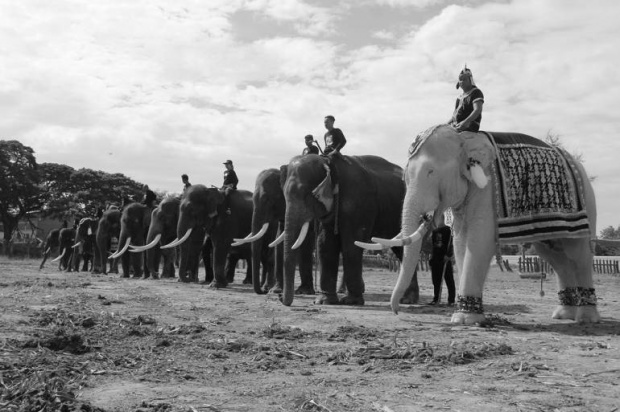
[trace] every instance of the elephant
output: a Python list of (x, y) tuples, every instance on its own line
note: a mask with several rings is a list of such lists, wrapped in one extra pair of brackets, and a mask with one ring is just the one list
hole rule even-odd
[[(283, 243), (275, 242), (276, 236), (284, 226), (286, 206), (282, 184), (286, 180), (287, 166), (283, 165), (279, 170), (274, 168), (264, 170), (257, 176), (253, 198), (252, 233), (244, 239), (235, 239), (236, 244), (251, 242), (252, 252), (252, 268), (254, 289), (257, 294), (268, 293), (266, 292), (281, 293), (282, 289), (283, 267)], [(299, 269), (301, 280), (301, 284), (295, 293), (313, 295), (315, 294), (312, 271), (313, 267), (314, 235), (313, 225), (299, 251)], [(274, 242), (275, 253), (272, 252), (272, 248), (264, 247), (271, 242)], [(263, 269), (265, 279), (261, 279), (261, 262), (264, 262)]]
[[(368, 241), (373, 236), (394, 236), (400, 232), (400, 217), (405, 188), (402, 178), (402, 168), (378, 156), (346, 156), (336, 153), (330, 156), (310, 155), (292, 157), (287, 167), (287, 175), (283, 188), (286, 204), (284, 236), (284, 278), (282, 303), (288, 306), (292, 304), (293, 298), (294, 276), (298, 254), (298, 248), (311, 222), (318, 218), (317, 243), (318, 257), (320, 261), (320, 283), (321, 293), (314, 302), (318, 304), (336, 304), (363, 305), (365, 288), (362, 276), (362, 265), (363, 251), (354, 244), (355, 240)], [(343, 277), (347, 292), (340, 300), (337, 294), (339, 259), (342, 253)], [(411, 289), (418, 291), (417, 276), (412, 276)], [(402, 248), (397, 248), (393, 250), (400, 259)]]
[(122, 278), (130, 278), (130, 270), (133, 269), (133, 278), (139, 278), (143, 275), (148, 278), (151, 273), (146, 265), (143, 252), (132, 253), (125, 253), (129, 248), (130, 245), (139, 246), (144, 246), (146, 237), (150, 225), (151, 219), (152, 208), (142, 203), (133, 202), (127, 205), (122, 211), (120, 222), (119, 250), (110, 257), (115, 258), (120, 258), (122, 267)]
[(73, 228), (62, 228), (59, 232), (59, 256), (55, 258), (52, 262), (59, 262), (59, 270), (70, 270), (73, 254), (73, 248), (75, 237), (76, 230)]
[[(438, 216), (451, 207), (453, 219), (454, 250), (459, 281), (456, 310), (450, 321), (457, 324), (473, 324), (485, 320), (482, 302), (484, 285), (493, 255), (499, 256), (499, 245), (532, 242), (539, 255), (551, 264), (558, 276), (559, 304), (552, 313), (553, 319), (570, 319), (580, 323), (596, 323), (600, 321), (593, 284), (591, 238), (596, 234), (596, 204), (593, 190), (584, 168), (560, 147), (549, 145), (533, 137), (517, 133), (459, 132), (447, 125), (438, 125), (420, 134), (411, 145), (405, 175), (407, 190), (402, 213), (402, 240), (372, 239), (384, 245), (404, 245), (404, 259), (391, 299), (392, 310), (398, 314), (400, 294), (419, 258), (421, 236), (438, 220)], [(434, 219), (426, 218), (431, 213)]]
[[(39, 270), (41, 270), (51, 253), (58, 249), (60, 244), (59, 240), (60, 228), (58, 229), (52, 229), (47, 235), (43, 250), (43, 258)], [(59, 268), (60, 270), (60, 263)]]
[(82, 271), (88, 271), (89, 260), (93, 266), (99, 261), (97, 248), (95, 247), (96, 243), (96, 235), (98, 224), (98, 219), (86, 217), (80, 220), (76, 229), (75, 243), (72, 247), (74, 251), (73, 256), (73, 270), (78, 271), (81, 257), (84, 261), (83, 264)]
[[(161, 248), (165, 249), (181, 245), (181, 268), (188, 257), (189, 249), (195, 250), (195, 247), (187, 248), (186, 241), (197, 231), (207, 234), (212, 245), (213, 279), (209, 287), (216, 288), (223, 288), (233, 281), (235, 266), (231, 263), (235, 262), (240, 258), (250, 260), (251, 254), (251, 248), (248, 244), (235, 247), (231, 247), (233, 239), (249, 232), (251, 227), (252, 207), (252, 193), (245, 190), (232, 190), (229, 194), (225, 205), (225, 194), (215, 187), (208, 188), (200, 183), (188, 188), (181, 199), (180, 207), (179, 220), (177, 227), (177, 239)], [(252, 283), (252, 266), (248, 265), (246, 277), (242, 283)], [(195, 239), (196, 243), (202, 240), (200, 236)], [(205, 258), (206, 266), (209, 258)]]
[[(175, 240), (179, 215), (180, 197), (166, 197), (153, 211), (147, 237), (147, 245), (140, 247), (131, 246), (131, 252), (146, 251), (147, 266), (153, 279), (159, 279), (159, 261), (163, 257), (162, 277), (175, 278), (175, 272), (176, 248), (161, 249), (160, 245), (165, 245)], [(179, 272), (181, 281), (187, 281), (187, 273), (190, 272), (190, 279), (197, 278), (200, 257), (198, 253), (204, 248), (204, 233), (198, 230), (193, 232), (192, 241), (193, 246), (189, 258), (184, 260)], [(206, 280), (211, 281), (213, 277), (211, 264), (205, 264)]]
[[(109, 252), (113, 238), (119, 239), (121, 226), (121, 211), (117, 207), (113, 206), (104, 212), (98, 223), (96, 237), (96, 245), (98, 261), (96, 260), (91, 273), (96, 274), (100, 273), (107, 274), (107, 263), (109, 256)], [(113, 259), (110, 265), (110, 271), (114, 273), (118, 273), (118, 259)]]

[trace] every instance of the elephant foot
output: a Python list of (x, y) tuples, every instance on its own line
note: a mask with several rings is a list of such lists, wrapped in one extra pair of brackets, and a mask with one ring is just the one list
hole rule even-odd
[(316, 293), (314, 288), (311, 284), (310, 286), (304, 285), (302, 285), (296, 289), (295, 292), (296, 295), (315, 295)]
[(575, 319), (576, 322), (581, 324), (590, 323), (600, 323), (601, 317), (595, 305), (589, 305), (587, 306), (581, 306), (577, 307)]
[(247, 278), (247, 277), (243, 280), (242, 284), (246, 285), (249, 284), (253, 284), (253, 282), (251, 278)]
[(552, 319), (566, 319), (575, 320), (576, 316), (577, 308), (576, 306), (562, 305), (558, 305), (554, 311), (552, 315)]
[(339, 303), (343, 305), (363, 306), (365, 303), (363, 296), (359, 296), (345, 295), (344, 297), (340, 298)]
[[(123, 274), (119, 277), (122, 278), (126, 278), (126, 279), (130, 278), (130, 275), (128, 274)], [(112, 273), (114, 272), (109, 272)]]
[(405, 291), (405, 292), (403, 297), (400, 299), (400, 303), (403, 304), (417, 304), (419, 301), (419, 287), (414, 288), (410, 287)]
[(340, 304), (337, 294), (334, 294), (322, 293), (315, 299), (314, 304), (321, 305), (336, 305)]
[(228, 286), (228, 282), (225, 282), (214, 280), (210, 283), (209, 288), (214, 289), (218, 289), (225, 288)]
[(483, 313), (461, 312), (456, 312), (452, 315), (451, 322), (454, 324), (473, 325), (477, 323), (481, 323), (485, 321), (485, 316)]
[(281, 285), (277, 284), (270, 289), (269, 289), (268, 293), (278, 294), (282, 293), (283, 289)]

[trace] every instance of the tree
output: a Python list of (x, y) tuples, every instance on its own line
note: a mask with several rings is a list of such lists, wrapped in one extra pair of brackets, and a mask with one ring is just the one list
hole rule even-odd
[(600, 234), (600, 238), (603, 239), (620, 239), (620, 224), (615, 230), (611, 225), (601, 230)]
[(0, 140), (0, 218), (4, 227), (4, 250), (9, 253), (9, 245), (13, 234), (18, 226), (18, 222), (29, 212), (37, 210), (41, 207), (38, 169), (33, 149), (15, 140)]

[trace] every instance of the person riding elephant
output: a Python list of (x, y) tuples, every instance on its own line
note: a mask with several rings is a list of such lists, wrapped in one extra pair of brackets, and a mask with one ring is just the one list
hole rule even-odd
[[(385, 236), (396, 236), (400, 229), (400, 216), (405, 189), (402, 179), (402, 168), (377, 156), (339, 156), (330, 158), (314, 155), (292, 157), (287, 168), (287, 176), (283, 188), (286, 204), (284, 236), (284, 280), (282, 302), (288, 306), (293, 302), (294, 277), (299, 246), (305, 237), (310, 224), (315, 219), (319, 220), (317, 236), (321, 294), (314, 302), (320, 304), (336, 304), (363, 305), (365, 288), (362, 273), (363, 250), (354, 245), (355, 240), (367, 241), (381, 233)], [(343, 276), (347, 294), (339, 300), (337, 293), (337, 282), (340, 256), (342, 254)], [(338, 175), (338, 181), (335, 185), (331, 177), (335, 169)], [(396, 249), (395, 254), (400, 258), (402, 250)]]
[(133, 278), (141, 278), (144, 272), (146, 278), (150, 273), (146, 265), (143, 252), (133, 253), (125, 253), (128, 249), (130, 245), (141, 246), (145, 245), (145, 239), (150, 225), (152, 208), (147, 205), (135, 202), (126, 206), (122, 212), (120, 221), (119, 248), (121, 249), (111, 256), (113, 258), (121, 258), (122, 272), (122, 278), (129, 278), (131, 269), (133, 269)]
[[(532, 243), (540, 256), (549, 262), (557, 274), (559, 303), (551, 316), (555, 319), (569, 319), (585, 323), (600, 322), (593, 283), (591, 239), (596, 235), (596, 207), (594, 191), (582, 165), (560, 147), (551, 146), (533, 137), (517, 133), (457, 132), (449, 125), (439, 125), (421, 133), (410, 147), (405, 176), (407, 191), (402, 214), (402, 238), (396, 240), (372, 239), (384, 245), (405, 245), (404, 259), (391, 299), (392, 310), (397, 314), (399, 307), (399, 298), (420, 255), (420, 239), (448, 208), (452, 208), (454, 253), (460, 280), (452, 323), (473, 324), (484, 320), (483, 288), (493, 255), (499, 257), (499, 244)], [(426, 218), (430, 213), (434, 216), (433, 221)]]
[[(282, 293), (283, 263), (283, 243), (276, 240), (277, 232), (282, 233), (285, 218), (286, 204), (281, 184), (286, 180), (287, 166), (283, 165), (280, 169), (266, 169), (257, 176), (253, 198), (252, 232), (245, 239), (235, 239), (237, 244), (252, 242), (252, 251), (253, 283), (255, 292), (259, 294), (270, 292), (275, 293)], [(312, 225), (306, 238), (300, 249), (299, 260), (299, 271), (301, 279), (301, 284), (295, 292), (297, 294), (314, 295), (313, 277), (314, 225)], [(265, 262), (262, 268), (267, 271), (265, 280), (260, 278), (260, 270), (261, 262)], [(265, 248), (270, 242), (273, 247)]]
[[(235, 267), (227, 264), (230, 254), (233, 259), (243, 258), (249, 261), (251, 257), (251, 249), (249, 244), (231, 247), (234, 238), (238, 238), (248, 233), (251, 229), (252, 207), (252, 193), (245, 190), (232, 190), (228, 196), (228, 204), (224, 206), (224, 193), (219, 189), (214, 187), (208, 188), (200, 183), (188, 188), (181, 199), (179, 219), (177, 227), (177, 239), (161, 248), (165, 249), (182, 245), (192, 236), (195, 231), (205, 230), (212, 244), (212, 257), (214, 278), (209, 287), (214, 288), (224, 288), (231, 282)], [(252, 283), (252, 267), (248, 264), (246, 276), (243, 283)], [(188, 257), (182, 253), (181, 262)]]

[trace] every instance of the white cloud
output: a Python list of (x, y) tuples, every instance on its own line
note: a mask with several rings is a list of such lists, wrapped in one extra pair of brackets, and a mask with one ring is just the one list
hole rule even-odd
[[(488, 130), (515, 131), (543, 137), (549, 129), (561, 135), (568, 150), (583, 153), (586, 166), (596, 179), (601, 225), (618, 225), (613, 196), (620, 172), (620, 167), (614, 155), (620, 145), (613, 136), (620, 127), (620, 118), (613, 112), (620, 90), (614, 75), (619, 62), (620, 29), (614, 18), (620, 14), (620, 2), (600, 0), (587, 7), (576, 1), (560, 0), (487, 3), (473, 2), (446, 6), (430, 18), (403, 26), (368, 29), (367, 37), (382, 40), (351, 50), (343, 34), (348, 26), (364, 27), (364, 22), (347, 20), (363, 2), (323, 7), (300, 1), (226, 0), (174, 5), (168, 2), (39, 2), (29, 0), (3, 3), (0, 18), (0, 52), (5, 63), (0, 81), (0, 138), (16, 138), (35, 149), (38, 160), (124, 173), (157, 189), (180, 190), (180, 173), (187, 172), (193, 183), (221, 184), (224, 159), (234, 158), (242, 187), (252, 189), (257, 172), (266, 168), (278, 166), (303, 149), (302, 137), (309, 132), (322, 141), (324, 115), (332, 113), (350, 141), (344, 151), (350, 154), (376, 154), (403, 165), (408, 145), (418, 132), (449, 118), (457, 93), (453, 85), (463, 64), (467, 62), (486, 97), (482, 128)], [(239, 40), (230, 16), (243, 10), (264, 16), (274, 26), (271, 35)], [(436, 1), (386, 1), (373, 4), (391, 8), (415, 6), (435, 10)], [(399, 39), (403, 27), (413, 28)]]

